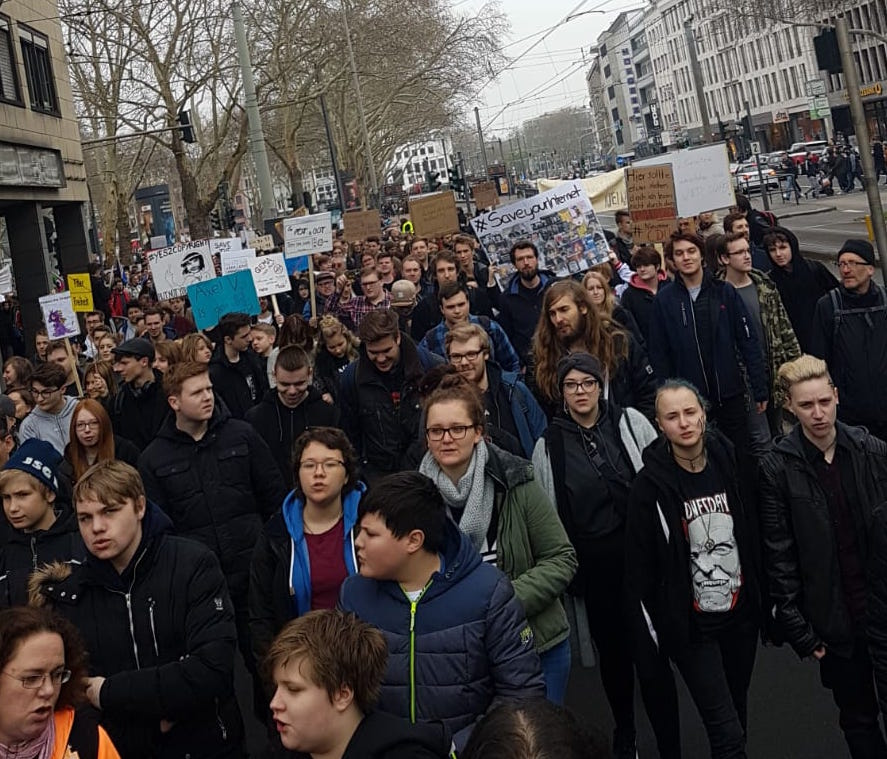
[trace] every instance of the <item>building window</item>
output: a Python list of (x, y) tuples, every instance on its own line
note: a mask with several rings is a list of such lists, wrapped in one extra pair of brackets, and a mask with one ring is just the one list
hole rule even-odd
[(24, 65), (32, 110), (48, 113), (56, 115), (59, 113), (57, 96), (48, 47), (48, 38), (41, 34), (21, 26), (19, 30)]
[(611, 68), (609, 64), (607, 64), (604, 68), (603, 72), (606, 79), (610, 78), (611, 74)]
[(428, 146), (427, 151), (429, 155), (432, 154), (434, 154), (434, 146)]
[(16, 69), (16, 65), (9, 22), (8, 18), (0, 16), (0, 99), (17, 104), (22, 104)]

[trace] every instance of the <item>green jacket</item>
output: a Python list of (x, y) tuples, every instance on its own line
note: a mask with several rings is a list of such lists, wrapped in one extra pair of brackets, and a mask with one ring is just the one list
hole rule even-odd
[(801, 355), (801, 350), (793, 328), (776, 286), (768, 276), (759, 270), (753, 269), (748, 273), (757, 289), (766, 346), (766, 356), (770, 374), (773, 402), (781, 402), (776, 380), (779, 368), (786, 362), (796, 359)]
[(489, 455), (486, 471), (495, 482), (495, 503), (498, 515), (497, 538), (497, 564), (512, 582), (517, 598), (521, 601), (534, 634), (537, 651), (543, 653), (569, 637), (570, 629), (560, 598), (573, 578), (578, 566), (577, 557), (551, 501), (534, 478), (532, 464), (488, 443)]

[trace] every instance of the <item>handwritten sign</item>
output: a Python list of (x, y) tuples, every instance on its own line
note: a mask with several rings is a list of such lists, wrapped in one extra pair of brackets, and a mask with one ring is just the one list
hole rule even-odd
[(409, 207), (410, 216), (417, 234), (432, 237), (460, 231), (454, 194), (448, 191), (409, 200)]
[(242, 250), (244, 246), (241, 239), (238, 237), (233, 238), (229, 237), (227, 238), (213, 238), (209, 240), (210, 247), (212, 255), (218, 255), (223, 258), (226, 253)]
[(71, 295), (69, 291), (44, 295), (38, 299), (49, 338), (52, 340), (76, 336), (80, 334), (79, 323), (72, 304)]
[[(215, 271), (212, 261), (210, 244), (208, 239), (183, 243), (153, 251), (148, 252), (148, 261), (159, 300), (165, 300), (175, 297), (183, 297), (190, 285), (215, 278)], [(239, 240), (234, 241), (239, 245)]]
[(625, 168), (626, 193), (633, 224), (633, 239), (639, 243), (661, 243), (667, 240), (672, 232), (677, 230), (677, 213), (673, 170), (671, 164), (657, 164), (659, 165)]
[(285, 256), (289, 258), (300, 257), (332, 250), (332, 234), (331, 213), (324, 213), (284, 219), (283, 223), (285, 247)]
[(291, 288), (286, 263), (283, 254), (277, 253), (255, 258), (249, 261), (248, 265), (252, 275), (257, 296), (264, 297), (283, 292), (288, 292)]
[(267, 235), (257, 236), (252, 240), (251, 247), (257, 251), (270, 251), (274, 249), (275, 245), (273, 236), (269, 234)]
[(377, 210), (372, 209), (364, 211), (348, 211), (343, 215), (344, 227), (344, 236), (347, 241), (361, 241), (370, 236), (377, 236), (380, 234), (381, 226), (380, 216)]
[(217, 325), (221, 316), (228, 313), (237, 312), (258, 315), (259, 309), (258, 301), (252, 275), (249, 270), (242, 270), (218, 278), (193, 284), (187, 287), (187, 294), (191, 304), (196, 326), (201, 330), (209, 329)]
[(477, 208), (494, 208), (499, 206), (499, 196), (495, 183), (491, 181), (479, 183), (471, 188)]
[(80, 273), (76, 274), (68, 274), (67, 281), (74, 312), (90, 312), (95, 310), (93, 300), (90, 277), (88, 273)]
[(243, 249), (226, 251), (221, 254), (221, 266), (223, 275), (229, 274), (239, 270), (248, 269), (250, 261), (256, 257), (256, 251), (252, 247)]

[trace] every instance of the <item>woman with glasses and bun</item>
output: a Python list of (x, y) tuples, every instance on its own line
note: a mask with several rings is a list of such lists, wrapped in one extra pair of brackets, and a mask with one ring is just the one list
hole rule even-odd
[(332, 609), (336, 607), (341, 584), (347, 577), (357, 573), (356, 555), (353, 542), (358, 506), (367, 488), (359, 480), (356, 454), (346, 436), (340, 429), (329, 427), (313, 427), (301, 434), (294, 442), (292, 460), (294, 488), (285, 499), (280, 510), (266, 524), (254, 550), (251, 564), (249, 595), (250, 629), (253, 648), (257, 661), (264, 657), (275, 636), (287, 622), (315, 609)]
[(24, 759), (119, 759), (119, 755), (108, 736), (94, 717), (95, 712), (75, 712), (75, 708), (85, 701), (86, 677), (86, 652), (76, 629), (65, 619), (41, 608), (16, 607), (0, 612), (0, 752), (0, 756)]
[[(625, 603), (625, 521), (631, 484), (643, 466), (642, 451), (658, 437), (650, 422), (637, 409), (620, 407), (602, 395), (606, 372), (599, 360), (586, 352), (574, 352), (560, 359), (557, 365), (557, 379), (563, 406), (537, 444), (532, 456), (537, 478), (552, 501), (578, 555), (578, 570), (566, 597), (570, 619), (576, 629), (582, 664), (593, 667), (595, 659), (591, 646), (592, 639), (597, 647), (602, 682), (615, 721), (614, 748), (617, 757), (636, 757), (636, 737), (634, 701), (635, 673)], [(680, 757), (680, 743), (677, 698), (671, 670), (665, 661), (649, 678), (641, 678), (641, 692), (656, 735), (661, 758)]]
[(570, 666), (569, 626), (560, 597), (572, 579), (577, 565), (575, 552), (551, 502), (536, 480), (530, 463), (487, 442), (484, 437), (485, 412), (479, 391), (460, 375), (446, 375), (424, 401), (427, 449), (418, 470), (434, 482), (446, 502), (450, 516), (471, 539), (484, 560), (496, 564), (512, 581), (516, 595), (524, 607), (541, 660), (548, 698), (557, 703), (563, 702)]

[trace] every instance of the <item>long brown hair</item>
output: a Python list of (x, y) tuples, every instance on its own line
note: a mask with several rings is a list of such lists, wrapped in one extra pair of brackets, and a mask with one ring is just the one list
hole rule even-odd
[(549, 311), (556, 302), (565, 297), (571, 298), (580, 311), (584, 308), (585, 328), (583, 338), (585, 349), (599, 360), (606, 370), (609, 377), (613, 377), (621, 363), (628, 358), (629, 336), (607, 316), (601, 314), (591, 301), (588, 293), (582, 285), (572, 280), (555, 282), (545, 293), (541, 311), (533, 341), (533, 354), (537, 386), (549, 401), (557, 400), (559, 396), (556, 368), (558, 361), (569, 352), (558, 338), (556, 330), (549, 317)]
[(70, 440), (66, 450), (66, 456), (72, 466), (73, 472), (73, 477), (75, 484), (91, 465), (87, 459), (86, 450), (76, 435), (76, 426), (79, 415), (84, 411), (88, 411), (97, 419), (99, 424), (98, 455), (95, 463), (115, 459), (115, 451), (114, 438), (110, 418), (106, 410), (98, 401), (91, 399), (83, 399), (76, 405), (71, 419), (70, 430)]

